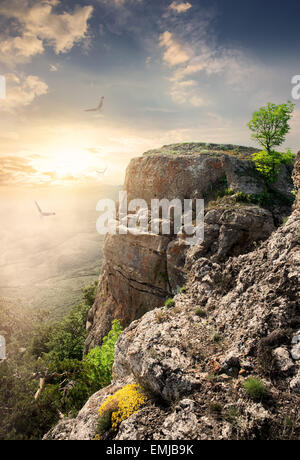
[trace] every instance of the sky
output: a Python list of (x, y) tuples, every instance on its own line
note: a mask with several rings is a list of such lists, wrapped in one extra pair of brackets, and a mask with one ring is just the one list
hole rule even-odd
[[(253, 0), (249, 2), (236, 0), (0, 0), (0, 74), (6, 78), (6, 99), (0, 99), (0, 187), (43, 186), (105, 184), (122, 184), (126, 167), (130, 159), (150, 149), (177, 142), (210, 142), (255, 145), (246, 124), (254, 111), (268, 102), (281, 103), (291, 99), (292, 77), (300, 74), (300, 35), (298, 31), (300, 3), (294, 0)], [(284, 147), (300, 150), (300, 101), (296, 105), (290, 132)], [(96, 107), (103, 95), (105, 99), (101, 112), (85, 112), (85, 109)], [(96, 171), (108, 168), (104, 175)]]

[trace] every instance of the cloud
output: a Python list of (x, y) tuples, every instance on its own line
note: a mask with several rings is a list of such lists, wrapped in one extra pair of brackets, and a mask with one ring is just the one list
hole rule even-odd
[(214, 17), (210, 11), (199, 20), (199, 17), (186, 19), (175, 22), (171, 19), (166, 18), (168, 28), (159, 37), (159, 47), (164, 48), (163, 61), (173, 71), (169, 79), (171, 83), (170, 93), (174, 101), (179, 104), (187, 104), (197, 107), (201, 107), (209, 104), (208, 96), (203, 94), (203, 82), (213, 81), (215, 86), (221, 78), (222, 87), (227, 86), (236, 91), (242, 91), (247, 89), (257, 77), (262, 75), (262, 66), (257, 64), (240, 50), (216, 44), (216, 36), (211, 24)]
[(173, 38), (173, 34), (166, 30), (160, 37), (159, 43), (160, 47), (165, 48), (165, 51), (163, 57), (165, 63), (171, 67), (174, 67), (187, 62), (190, 60), (190, 56), (188, 52), (182, 47), (180, 43)]
[(17, 35), (13, 32), (1, 37), (0, 54), (0, 61), (10, 65), (27, 62), (34, 56), (43, 53), (45, 46), (51, 46), (54, 50), (56, 54), (65, 53), (71, 50), (74, 45), (81, 42), (87, 38), (88, 28), (88, 22), (93, 12), (93, 6), (76, 7), (72, 13), (68, 12), (59, 13), (55, 12), (55, 7), (60, 4), (60, 0), (44, 0), (40, 1), (18, 0), (12, 0), (0, 5), (0, 15), (6, 22), (11, 21), (17, 30)]
[(170, 9), (178, 14), (187, 12), (188, 10), (192, 8), (192, 5), (188, 2), (176, 2), (174, 1), (170, 4), (169, 9)]
[(23, 77), (19, 77), (14, 74), (6, 74), (7, 88), (6, 100), (1, 101), (0, 110), (11, 112), (18, 108), (25, 107), (29, 105), (38, 97), (44, 95), (48, 92), (48, 88), (47, 84), (38, 77), (33, 75)]
[(29, 176), (37, 174), (37, 170), (33, 167), (27, 159), (15, 156), (8, 156), (4, 157), (0, 157), (0, 186), (26, 181)]
[(6, 63), (10, 63), (12, 56), (15, 63), (22, 63), (28, 61), (32, 56), (40, 54), (44, 52), (43, 42), (38, 37), (33, 34), (28, 32), (24, 32), (22, 36), (14, 37), (15, 38), (9, 37), (1, 42), (0, 51), (0, 60)]

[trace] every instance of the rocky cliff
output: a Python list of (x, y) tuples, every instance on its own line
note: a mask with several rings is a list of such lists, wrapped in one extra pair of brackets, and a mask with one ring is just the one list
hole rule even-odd
[[(266, 239), (280, 222), (281, 217), (290, 214), (289, 206), (281, 205), (269, 210), (253, 204), (236, 203), (235, 194), (256, 197), (263, 195), (265, 186), (249, 156), (256, 150), (249, 148), (229, 145), (221, 146), (213, 144), (179, 144), (164, 147), (158, 150), (147, 152), (141, 157), (132, 160), (127, 170), (124, 189), (128, 195), (128, 202), (134, 199), (143, 199), (149, 207), (152, 199), (169, 199), (204, 198), (206, 203), (205, 230), (205, 243), (197, 250), (197, 254), (217, 260), (225, 260), (228, 256), (241, 254), (253, 248), (253, 244)], [(142, 316), (148, 311), (162, 306), (166, 298), (176, 294), (185, 282), (185, 257), (187, 247), (183, 241), (175, 235), (129, 235), (110, 236), (106, 238), (104, 249), (105, 260), (101, 274), (96, 302), (89, 314), (87, 326), (88, 337), (86, 343), (86, 351), (101, 343), (102, 339), (110, 330), (113, 319), (118, 318), (124, 327)], [(278, 182), (275, 187), (280, 194), (289, 194), (293, 187), (290, 172), (283, 166)]]
[[(215, 439), (298, 439), (300, 432), (300, 319), (299, 296), (300, 254), (300, 214), (299, 201), (289, 220), (275, 231), (278, 209), (274, 212), (255, 205), (240, 205), (230, 196), (216, 200), (211, 191), (225, 174), (229, 185), (235, 193), (247, 184), (250, 193), (259, 187), (259, 179), (252, 173), (245, 176), (235, 173), (251, 166), (245, 159), (222, 152), (188, 154), (175, 158), (169, 154), (162, 157), (154, 153), (132, 162), (129, 171), (136, 167), (156, 170), (163, 174), (167, 165), (171, 165), (167, 179), (173, 170), (172, 184), (177, 177), (180, 185), (187, 170), (189, 191), (209, 196), (205, 225), (207, 238), (202, 245), (186, 250), (179, 263), (178, 250), (172, 260), (178, 261), (171, 265), (176, 277), (184, 275), (187, 290), (176, 295), (171, 308), (162, 307), (163, 293), (153, 295), (153, 288), (168, 291), (167, 285), (149, 282), (150, 264), (137, 262), (137, 254), (155, 254), (158, 266), (164, 260), (168, 271), (168, 254), (181, 243), (173, 239), (170, 244), (117, 239), (114, 244), (122, 244), (116, 249), (108, 237), (105, 249), (110, 256), (103, 271), (97, 301), (93, 307), (88, 345), (99, 341), (111, 318), (136, 304), (135, 299), (139, 299), (144, 308), (127, 314), (126, 323), (134, 320), (121, 336), (116, 346), (113, 384), (92, 396), (76, 419), (65, 419), (48, 435), (46, 439), (91, 439), (95, 436), (99, 407), (107, 398), (128, 383), (138, 382), (145, 388), (150, 396), (146, 406), (123, 422), (116, 433), (109, 432), (102, 436), (120, 440)], [(249, 377), (257, 377), (265, 390), (256, 398), (245, 390), (245, 383)], [(192, 187), (193, 170), (197, 166), (212, 178), (200, 192), (201, 183)], [(300, 185), (300, 155), (298, 155), (294, 176), (295, 187)], [(126, 187), (135, 196), (135, 177), (127, 176)], [(145, 303), (140, 287), (143, 282), (147, 286), (144, 293), (149, 304)], [(142, 309), (149, 310), (140, 320), (133, 317), (143, 313)], [(100, 319), (109, 318), (105, 326), (97, 324)], [(112, 302), (107, 310), (107, 298), (110, 294)], [(122, 281), (124, 288), (111, 286)], [(175, 164), (185, 164), (185, 172)], [(163, 193), (167, 190), (163, 182), (162, 187)], [(212, 172), (212, 161), (216, 171)]]

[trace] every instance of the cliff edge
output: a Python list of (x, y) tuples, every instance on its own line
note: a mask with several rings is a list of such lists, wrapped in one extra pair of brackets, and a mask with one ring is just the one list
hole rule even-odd
[[(186, 290), (176, 295), (171, 308), (149, 306), (149, 311), (140, 319), (133, 321), (120, 337), (115, 349), (114, 377), (112, 385), (93, 395), (75, 419), (64, 419), (47, 435), (45, 439), (93, 439), (96, 433), (98, 409), (107, 397), (126, 385), (135, 382), (141, 384), (150, 395), (147, 405), (123, 422), (116, 433), (112, 430), (102, 434), (102, 439), (133, 440), (166, 440), (197, 439), (201, 440), (266, 439), (299, 439), (300, 395), (300, 330), (299, 287), (300, 263), (300, 214), (299, 194), (296, 207), (287, 222), (276, 230), (272, 212), (256, 206), (231, 208), (229, 213), (236, 213), (234, 219), (226, 220), (223, 214), (227, 210), (216, 208), (210, 211), (223, 216), (215, 233), (215, 250), (202, 247), (188, 249), (184, 258)], [(238, 214), (249, 218), (248, 209), (252, 216), (260, 209), (270, 226), (263, 236), (269, 238), (253, 247), (241, 245), (242, 224), (236, 224)], [(236, 229), (234, 247), (242, 248), (242, 255), (232, 255), (232, 246), (226, 253), (217, 251), (221, 244), (228, 228)], [(262, 391), (255, 395), (246, 389), (250, 377), (258, 380)], [(300, 154), (298, 154), (294, 172), (294, 184), (299, 189), (300, 181)], [(224, 159), (231, 165), (238, 160)], [(206, 225), (212, 225), (212, 215)], [(261, 219), (262, 215), (258, 213), (256, 218)]]
[[(138, 198), (144, 200), (149, 208), (153, 199), (183, 200), (187, 198), (203, 198), (206, 204), (205, 219), (205, 240), (202, 246), (197, 248), (198, 254), (218, 260), (224, 260), (230, 256), (241, 254), (253, 249), (253, 244), (265, 240), (291, 211), (290, 200), (293, 187), (291, 172), (284, 165), (273, 191), (279, 199), (276, 205), (269, 206), (259, 202), (264, 199), (265, 184), (257, 172), (250, 156), (256, 149), (239, 146), (208, 144), (187, 144), (166, 145), (160, 149), (148, 152), (141, 156), (132, 160), (127, 169), (124, 188), (128, 196), (128, 202)], [(186, 282), (186, 272), (185, 268), (187, 245), (176, 235), (158, 235), (154, 234), (142, 235), (117, 235), (107, 235), (104, 246), (104, 262), (99, 282), (99, 287), (95, 303), (89, 314), (87, 326), (88, 337), (85, 348), (86, 352), (102, 342), (103, 337), (109, 332), (112, 322), (117, 317), (125, 328), (133, 321), (141, 317), (148, 311), (162, 306), (166, 298), (175, 295)]]

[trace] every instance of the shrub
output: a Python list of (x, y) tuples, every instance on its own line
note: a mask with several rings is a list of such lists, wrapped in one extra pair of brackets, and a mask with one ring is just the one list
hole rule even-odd
[(277, 179), (279, 173), (283, 164), (292, 164), (295, 158), (295, 155), (289, 151), (286, 153), (277, 152), (273, 151), (269, 152), (265, 150), (252, 155), (252, 160), (254, 161), (257, 170), (267, 184), (274, 183)]
[(244, 194), (243, 192), (239, 192), (235, 194), (235, 198), (236, 202), (240, 202), (252, 204), (256, 204), (260, 206), (267, 207), (272, 207), (273, 204), (276, 203), (283, 205), (291, 206), (296, 199), (290, 194), (286, 194), (278, 191), (271, 190), (260, 193), (256, 194)]
[(166, 308), (172, 308), (175, 304), (175, 302), (173, 298), (168, 298), (165, 303), (166, 304), (164, 304)]
[(99, 413), (100, 421), (99, 419), (98, 429), (107, 431), (111, 427), (116, 431), (121, 423), (132, 415), (138, 412), (145, 404), (148, 400), (148, 398), (141, 386), (137, 384), (129, 384), (111, 396), (109, 396), (99, 409)]
[(104, 339), (102, 346), (92, 349), (84, 359), (83, 366), (89, 381), (93, 384), (97, 386), (97, 388), (104, 387), (110, 384), (112, 379), (112, 368), (114, 360), (114, 351), (115, 345), (122, 331), (122, 326), (118, 320), (113, 320), (112, 329)]
[(251, 377), (249, 377), (244, 384), (244, 387), (248, 395), (251, 399), (258, 400), (262, 400), (267, 394), (267, 389), (264, 383), (259, 379)]
[(180, 288), (180, 292), (181, 294), (185, 294), (187, 290), (186, 286), (184, 286)]
[(95, 281), (95, 282), (83, 288), (82, 287), (83, 298), (86, 304), (90, 307), (92, 307), (94, 303), (96, 296), (98, 285), (98, 281)]

